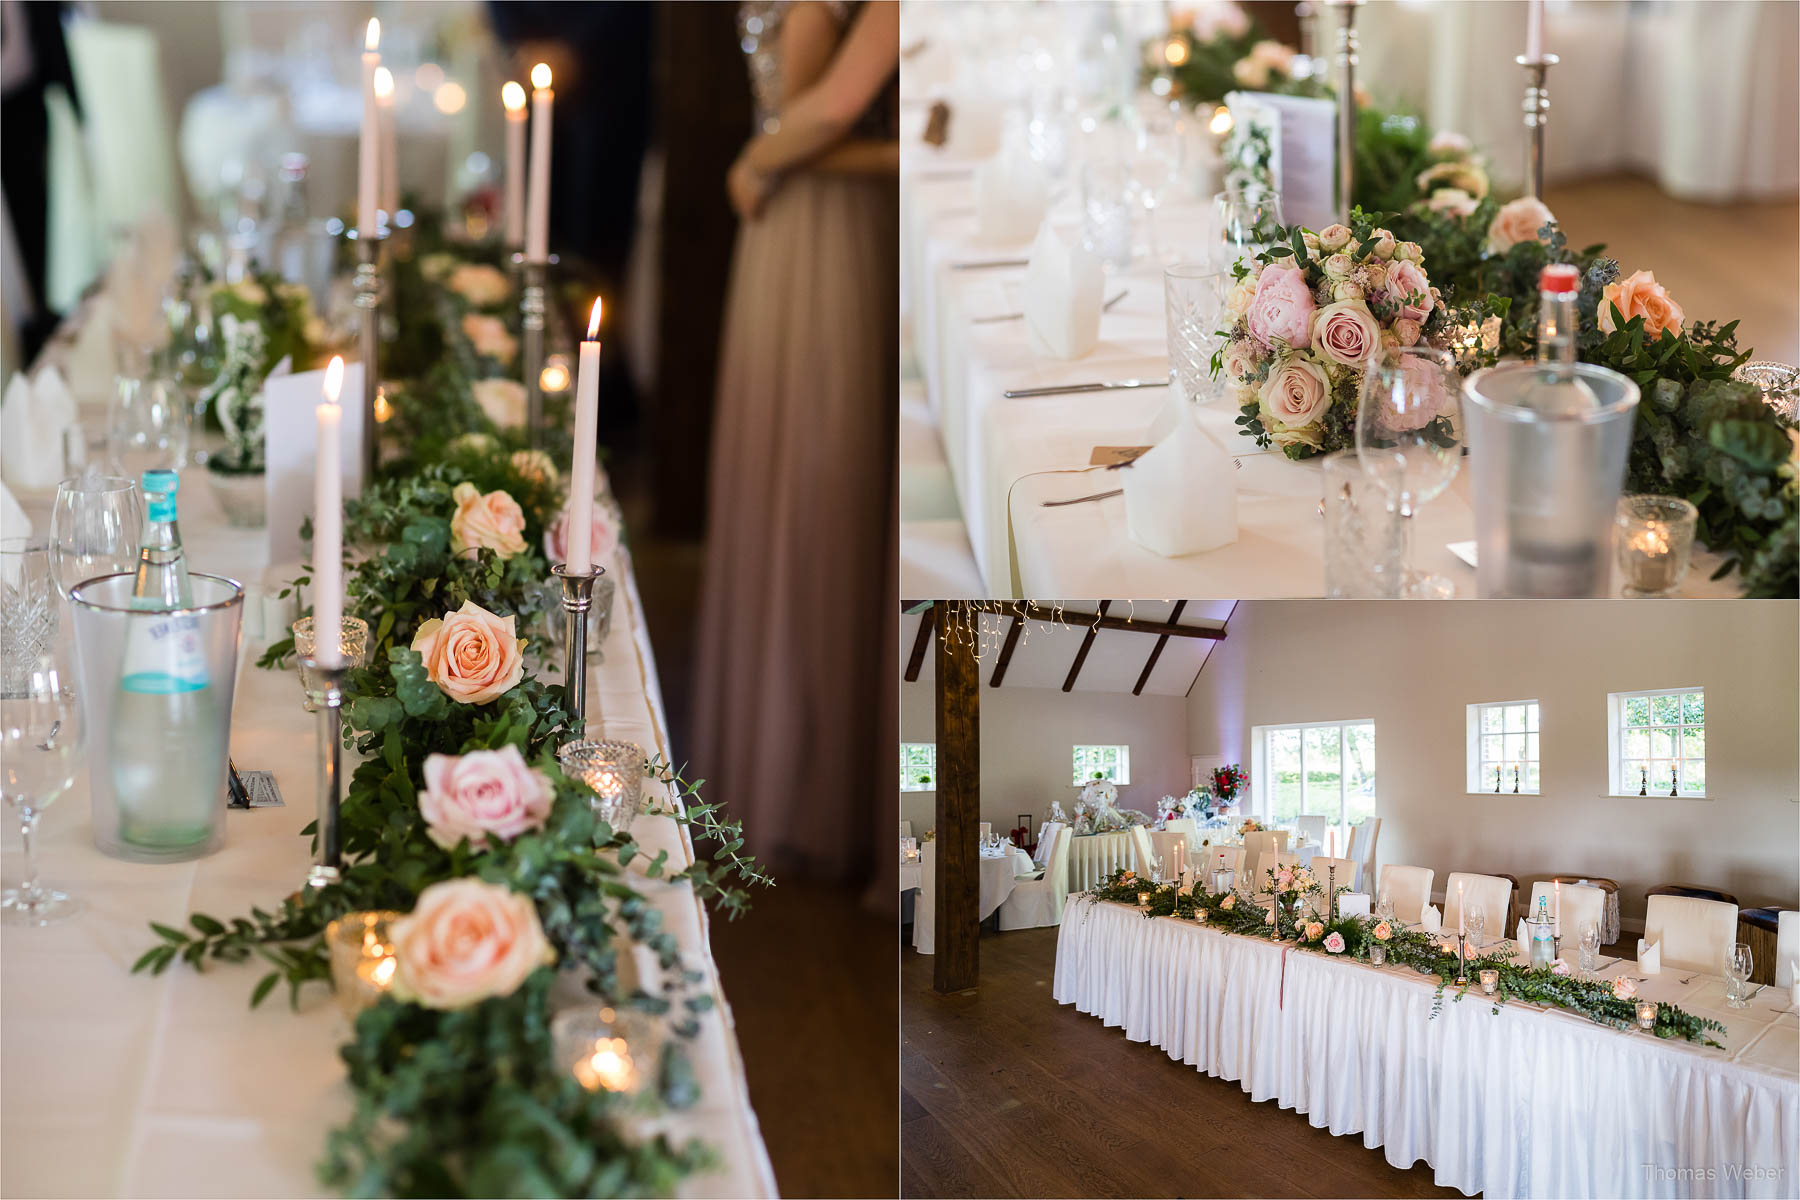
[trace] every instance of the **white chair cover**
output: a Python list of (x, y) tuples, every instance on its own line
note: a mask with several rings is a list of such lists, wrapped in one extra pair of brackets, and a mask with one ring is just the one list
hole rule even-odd
[(1269, 865), (1278, 870), (1283, 868), (1298, 869), (1301, 865), (1298, 854), (1287, 852), (1279, 852), (1273, 855), (1273, 860)]
[(1717, 975), (1725, 974), (1725, 954), (1736, 941), (1738, 905), (1694, 897), (1655, 895), (1647, 899), (1644, 942), (1659, 944), (1663, 969), (1677, 968)]
[(992, 827), (991, 822), (979, 822), (979, 838), (984, 843), (992, 837)]
[(1242, 871), (1245, 854), (1243, 847), (1233, 846), (1219, 846), (1211, 848), (1204, 864), (1208, 872), (1220, 870)]
[(1252, 884), (1252, 890), (1259, 891), (1263, 888), (1265, 871), (1273, 865), (1273, 855), (1284, 851), (1285, 831), (1256, 831), (1244, 835), (1244, 870)]
[(1376, 847), (1381, 825), (1381, 818), (1369, 817), (1352, 827), (1349, 849), (1346, 856), (1360, 864), (1363, 883), (1367, 888), (1374, 888), (1378, 882), (1376, 867)]
[(1458, 926), (1459, 914), (1459, 883), (1461, 887), (1461, 904), (1466, 906), (1471, 915), (1480, 911), (1483, 919), (1483, 936), (1488, 941), (1497, 941), (1511, 935), (1508, 923), (1513, 887), (1512, 881), (1502, 877), (1460, 872), (1453, 872), (1447, 877), (1443, 917), (1445, 931), (1454, 933)]
[(1359, 864), (1348, 858), (1330, 858), (1323, 855), (1315, 855), (1310, 864), (1310, 869), (1322, 889), (1348, 887), (1356, 890), (1359, 886)]
[(1392, 864), (1381, 873), (1382, 892), (1392, 902), (1396, 919), (1409, 924), (1416, 924), (1421, 921), (1424, 908), (1429, 901), (1435, 871), (1429, 868)]
[[(1560, 928), (1563, 936), (1569, 938), (1571, 945), (1578, 945), (1580, 932), (1584, 924), (1592, 922), (1599, 928), (1603, 945), (1607, 941), (1606, 902), (1607, 892), (1597, 886), (1563, 883), (1560, 889)], [(1533, 884), (1528, 906), (1522, 917), (1529, 920), (1536, 914), (1540, 897), (1545, 898), (1549, 910), (1555, 917), (1558, 905), (1556, 888), (1553, 881), (1540, 880)]]
[(1040, 829), (1036, 847), (1033, 857), (1035, 862), (1041, 867), (1048, 863), (1050, 853), (1055, 843), (1055, 834), (1064, 828), (1063, 822), (1048, 821)]
[(1326, 831), (1328, 818), (1321, 814), (1298, 815), (1295, 819), (1295, 828), (1301, 839), (1323, 845)]
[(1800, 971), (1800, 911), (1782, 911), (1778, 913), (1777, 948), (1777, 961), (1775, 965), (1775, 981), (1778, 987), (1791, 987)]
[(1134, 856), (1134, 869), (1141, 877), (1149, 878), (1152, 860), (1156, 857), (1147, 827), (1141, 826), (1131, 826), (1130, 833)]
[(164, 100), (160, 52), (155, 32), (147, 27), (79, 18), (66, 24), (67, 49), (80, 97), (89, 140), (89, 163), (95, 179), (95, 195), (103, 230), (116, 231), (134, 227), (143, 217), (157, 213), (178, 225), (184, 212), (178, 188), (173, 138)]
[(1069, 856), (1072, 835), (1059, 825), (1052, 834), (1054, 845), (1050, 851), (1050, 862), (1041, 879), (1020, 878), (1007, 898), (1000, 906), (998, 916), (1001, 931), (1059, 925), (1068, 890)]

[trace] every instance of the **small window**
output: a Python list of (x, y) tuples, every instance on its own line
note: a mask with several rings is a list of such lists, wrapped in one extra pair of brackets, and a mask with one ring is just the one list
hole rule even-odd
[(1608, 703), (1612, 735), (1613, 793), (1617, 795), (1682, 796), (1704, 797), (1706, 793), (1705, 755), (1706, 751), (1704, 691), (1700, 688), (1610, 694)]
[(1533, 700), (1474, 704), (1468, 706), (1468, 792), (1538, 794), (1540, 786), (1540, 722), (1539, 703)]
[(905, 792), (934, 791), (936, 787), (935, 757), (936, 743), (902, 743), (900, 747), (900, 791)]
[(1093, 779), (1104, 779), (1119, 785), (1129, 785), (1129, 747), (1124, 745), (1075, 745), (1073, 749), (1073, 785), (1082, 786)]

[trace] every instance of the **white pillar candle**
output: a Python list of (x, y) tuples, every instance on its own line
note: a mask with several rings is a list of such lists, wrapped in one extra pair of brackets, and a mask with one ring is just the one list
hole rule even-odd
[(367, 26), (364, 52), (362, 56), (363, 103), (359, 148), (358, 203), (357, 228), (361, 236), (373, 236), (377, 233), (379, 198), (379, 120), (375, 87), (375, 74), (381, 62), (378, 50), (380, 28), (378, 19), (371, 18)]
[(551, 86), (551, 71), (546, 63), (538, 63), (532, 68), (531, 79), (533, 85), (530, 172), (525, 254), (528, 261), (545, 262), (548, 258), (548, 231), (552, 109), (554, 96)]
[(1560, 930), (1560, 880), (1553, 883), (1553, 936), (1561, 937)]
[(1464, 882), (1459, 879), (1457, 892), (1458, 908), (1458, 936), (1464, 935), (1466, 931), (1466, 912), (1464, 904)]
[(1528, 0), (1528, 32), (1526, 54), (1527, 58), (1534, 60), (1541, 58), (1544, 52), (1543, 42), (1544, 0)]
[(379, 142), (379, 183), (378, 205), (390, 227), (394, 226), (394, 216), (399, 208), (394, 82), (391, 72), (384, 66), (378, 66), (375, 72), (373, 84), (377, 107)]
[(322, 402), (316, 407), (316, 449), (314, 509), (313, 576), (315, 659), (320, 665), (334, 667), (342, 664), (341, 631), (343, 613), (342, 550), (342, 494), (340, 441), (341, 410), (339, 404), (344, 369), (343, 358), (334, 356), (326, 370)]
[(580, 343), (570, 493), (567, 514), (567, 570), (573, 574), (586, 574), (592, 571), (592, 514), (597, 434), (597, 395), (601, 348), (597, 335), (602, 313), (602, 300), (596, 297), (586, 338)]
[(524, 241), (525, 207), (525, 140), (528, 115), (526, 108), (527, 97), (524, 88), (517, 82), (509, 81), (503, 86), (502, 97), (506, 113), (507, 151), (504, 207), (505, 211), (505, 245), (514, 250), (522, 249)]

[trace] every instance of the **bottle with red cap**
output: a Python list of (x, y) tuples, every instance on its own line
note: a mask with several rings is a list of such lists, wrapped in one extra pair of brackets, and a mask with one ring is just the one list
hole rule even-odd
[(1524, 399), (1535, 411), (1547, 416), (1572, 416), (1592, 412), (1600, 406), (1599, 397), (1571, 369), (1577, 360), (1576, 334), (1578, 326), (1577, 303), (1580, 281), (1579, 270), (1573, 264), (1547, 264), (1540, 272), (1540, 301), (1536, 360), (1541, 368), (1534, 387)]

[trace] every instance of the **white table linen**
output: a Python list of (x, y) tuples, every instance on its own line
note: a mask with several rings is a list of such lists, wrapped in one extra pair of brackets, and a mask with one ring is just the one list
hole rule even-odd
[[(1669, 973), (1640, 984), (1641, 994), (1726, 1023), (1723, 1051), (1616, 1031), (1567, 1013), (1512, 1001), (1496, 1012), (1477, 995), (1446, 999), (1434, 1017), (1434, 980), (1400, 968), (1376, 968), (1173, 919), (1147, 919), (1132, 907), (1071, 896), (1059, 934), (1053, 996), (1208, 1074), (1237, 1081), (1255, 1101), (1273, 1100), (1340, 1136), (1356, 1134), (1398, 1168), (1428, 1161), (1438, 1184), (1489, 1196), (1781, 1196), (1800, 1175), (1800, 1020), (1785, 993), (1765, 989), (1745, 1011), (1725, 1008), (1721, 980), (1702, 976), (1685, 985)], [(1646, 1176), (1645, 1167), (1766, 1170), (1767, 1177), (1712, 1181)]]
[(1103, 834), (1076, 835), (1071, 839), (1069, 888), (1071, 893), (1090, 890), (1101, 883), (1116, 870), (1122, 867), (1137, 869), (1130, 831), (1126, 830)]
[[(994, 913), (1011, 893), (1018, 875), (1028, 875), (1037, 869), (1028, 855), (1015, 847), (999, 855), (979, 854), (978, 920), (985, 920)], [(912, 943), (918, 954), (933, 954), (935, 950), (935, 883), (937, 842), (933, 841), (923, 846), (919, 895), (915, 903)]]

